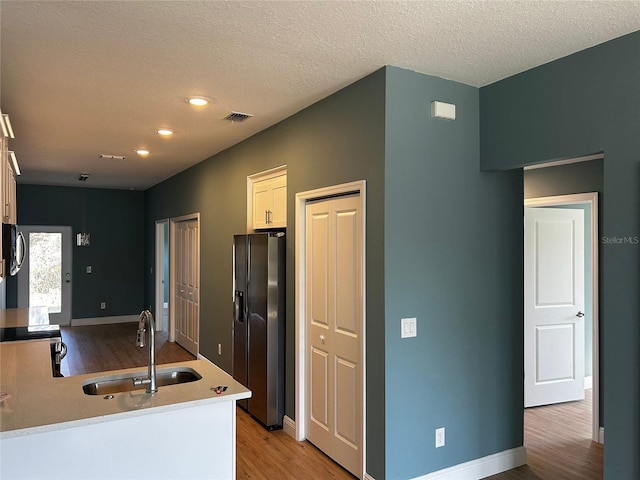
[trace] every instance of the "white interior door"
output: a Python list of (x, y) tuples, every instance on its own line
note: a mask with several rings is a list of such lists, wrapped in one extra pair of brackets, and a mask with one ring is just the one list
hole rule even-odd
[(524, 303), (525, 407), (584, 399), (584, 210), (541, 208), (525, 208), (524, 282), (525, 288)]
[(362, 424), (363, 420), (362, 335), (363, 318), (362, 305), (362, 221), (359, 217), (359, 200), (356, 195), (308, 203), (306, 210), (306, 281), (307, 383), (306, 406), (307, 439), (360, 479), (362, 475)]
[(167, 219), (156, 222), (156, 234), (155, 277), (155, 294), (156, 298), (155, 307), (156, 331), (161, 331), (168, 330), (168, 322), (169, 286), (168, 277), (169, 263), (168, 259), (169, 255), (169, 224)]
[(24, 234), (26, 253), (22, 267), (17, 275), (18, 294), (17, 303), (19, 308), (32, 307), (48, 307), (50, 324), (70, 325), (71, 319), (71, 293), (72, 235), (72, 228), (63, 226), (21, 226), (17, 229)]
[(199, 292), (200, 270), (199, 235), (199, 219), (194, 219), (175, 222), (174, 242), (175, 274), (175, 330), (176, 342), (197, 357), (199, 350)]

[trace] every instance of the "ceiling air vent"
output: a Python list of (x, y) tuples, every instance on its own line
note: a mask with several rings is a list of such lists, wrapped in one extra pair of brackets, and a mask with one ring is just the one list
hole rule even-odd
[(253, 117), (253, 115), (251, 114), (236, 112), (232, 112), (222, 119), (227, 120), (236, 123), (245, 121), (249, 118)]

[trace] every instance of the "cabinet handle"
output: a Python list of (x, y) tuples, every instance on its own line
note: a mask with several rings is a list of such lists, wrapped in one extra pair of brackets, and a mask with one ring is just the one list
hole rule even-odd
[(265, 224), (268, 224), (269, 223), (268, 210), (265, 210)]
[(269, 222), (267, 223), (271, 224), (272, 222), (272, 211), (270, 210), (268, 210), (268, 214)]

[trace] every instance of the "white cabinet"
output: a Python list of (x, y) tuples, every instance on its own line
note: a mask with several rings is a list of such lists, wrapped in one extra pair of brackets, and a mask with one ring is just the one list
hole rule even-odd
[[(0, 207), (4, 208), (5, 191), (6, 187), (5, 182), (6, 169), (5, 165), (8, 164), (7, 158), (8, 154), (8, 138), (6, 138), (0, 134), (0, 203), (1, 201)], [(6, 276), (5, 271), (5, 262), (2, 258), (2, 239), (3, 235), (0, 227), (0, 281)], [(3, 213), (0, 213), (0, 215), (3, 219)]]
[(286, 227), (287, 215), (287, 175), (284, 174), (273, 177), (253, 182), (253, 227), (256, 231), (258, 229), (275, 228), (282, 228)]
[(3, 170), (4, 190), (3, 215), (2, 219), (3, 223), (12, 224), (17, 224), (16, 197), (16, 173), (12, 167), (11, 162), (7, 161), (4, 166)]
[[(0, 111), (0, 213), (0, 218), (3, 224), (17, 224), (16, 195), (16, 175), (20, 174), (14, 152), (9, 152), (9, 140), (14, 138), (12, 127), (8, 116)], [(0, 279), (6, 275), (4, 260), (0, 261)], [(2, 236), (0, 232), (0, 252), (2, 252)]]
[(9, 140), (14, 138), (13, 130), (8, 115), (0, 113), (0, 125), (2, 141), (0, 160), (0, 183), (2, 191), (0, 195), (0, 199), (2, 202), (2, 210), (1, 212), (2, 222), (8, 224), (17, 224), (16, 205), (16, 175), (20, 174), (14, 152), (9, 152)]

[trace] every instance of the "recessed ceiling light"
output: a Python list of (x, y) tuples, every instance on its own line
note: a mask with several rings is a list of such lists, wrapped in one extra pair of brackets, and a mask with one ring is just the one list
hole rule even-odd
[(163, 136), (169, 136), (173, 134), (174, 133), (173, 130), (166, 128), (160, 128), (156, 130), (156, 133)]
[(145, 149), (139, 149), (135, 150), (135, 152), (140, 155), (143, 156), (149, 155), (149, 150)]
[(198, 96), (194, 97), (190, 97), (185, 100), (190, 104), (194, 106), (203, 106), (207, 105), (211, 102), (210, 99), (209, 99), (205, 97)]

